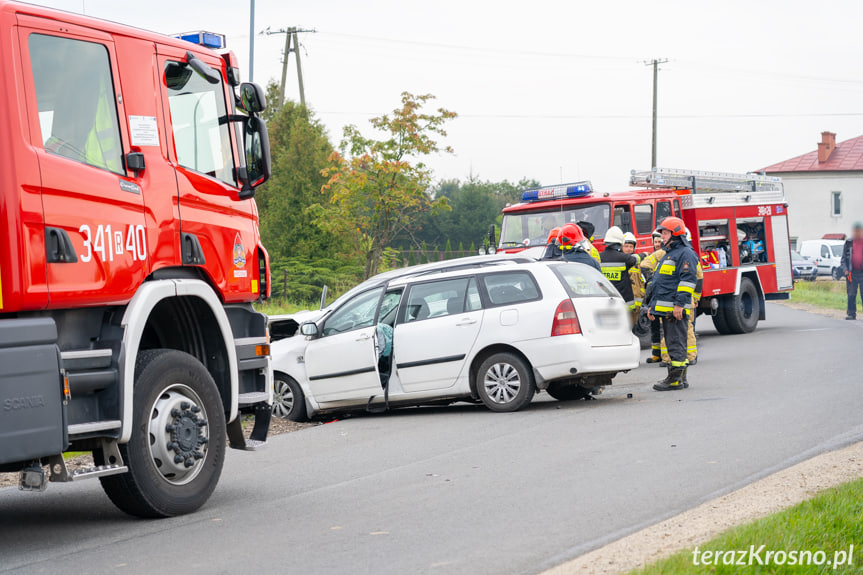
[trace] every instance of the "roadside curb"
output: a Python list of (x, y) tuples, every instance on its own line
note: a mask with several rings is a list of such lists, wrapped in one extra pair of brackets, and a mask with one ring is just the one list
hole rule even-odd
[(772, 514), (802, 502), (827, 489), (863, 476), (863, 441), (847, 447), (822, 454), (767, 476), (741, 488), (608, 544), (543, 572), (543, 575), (607, 575), (625, 573), (644, 566), (683, 550), (702, 544), (728, 529)]

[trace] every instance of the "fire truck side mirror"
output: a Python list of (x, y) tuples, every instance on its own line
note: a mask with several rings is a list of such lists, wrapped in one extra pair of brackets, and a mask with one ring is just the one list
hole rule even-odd
[(241, 104), (244, 110), (251, 115), (259, 114), (265, 110), (267, 106), (266, 96), (263, 90), (259, 85), (252, 83), (243, 83), (240, 87), (240, 96)]
[(242, 188), (239, 197), (244, 200), (254, 196), (254, 190), (269, 179), (271, 172), (271, 159), (267, 128), (263, 120), (255, 116), (250, 116), (245, 123), (244, 138), (244, 147), (246, 164), (245, 173), (241, 175)]

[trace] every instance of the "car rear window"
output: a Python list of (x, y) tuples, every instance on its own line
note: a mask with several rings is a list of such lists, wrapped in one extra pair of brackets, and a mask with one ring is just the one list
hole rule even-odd
[(603, 274), (584, 264), (572, 263), (560, 263), (549, 266), (561, 282), (571, 298), (588, 297), (621, 297), (617, 291)]
[(511, 271), (485, 275), (482, 280), (490, 301), (491, 305), (507, 305), (538, 300), (542, 297), (538, 286), (534, 278), (528, 271)]

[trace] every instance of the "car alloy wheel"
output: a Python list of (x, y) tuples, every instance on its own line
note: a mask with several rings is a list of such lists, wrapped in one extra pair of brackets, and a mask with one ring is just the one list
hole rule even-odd
[(505, 363), (495, 363), (489, 367), (484, 376), (483, 383), (484, 387), (489, 398), (494, 402), (500, 404), (506, 404), (512, 402), (518, 394), (521, 388), (522, 383), (518, 371), (513, 365)]
[(273, 415), (286, 420), (294, 407), (294, 403), (295, 399), (293, 391), (287, 381), (277, 377), (274, 382), (274, 390)]

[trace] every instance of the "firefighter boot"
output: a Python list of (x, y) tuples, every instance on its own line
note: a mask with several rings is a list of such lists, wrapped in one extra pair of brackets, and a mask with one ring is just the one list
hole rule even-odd
[(676, 366), (674, 367), (669, 367), (668, 371), (668, 375), (665, 380), (659, 382), (653, 386), (653, 389), (657, 391), (661, 391), (682, 390), (684, 387), (681, 380), (685, 372), (685, 366)]
[(688, 380), (687, 382), (687, 377), (688, 365), (684, 367), (683, 374), (682, 374), (680, 382), (683, 388), (685, 389), (689, 387)]

